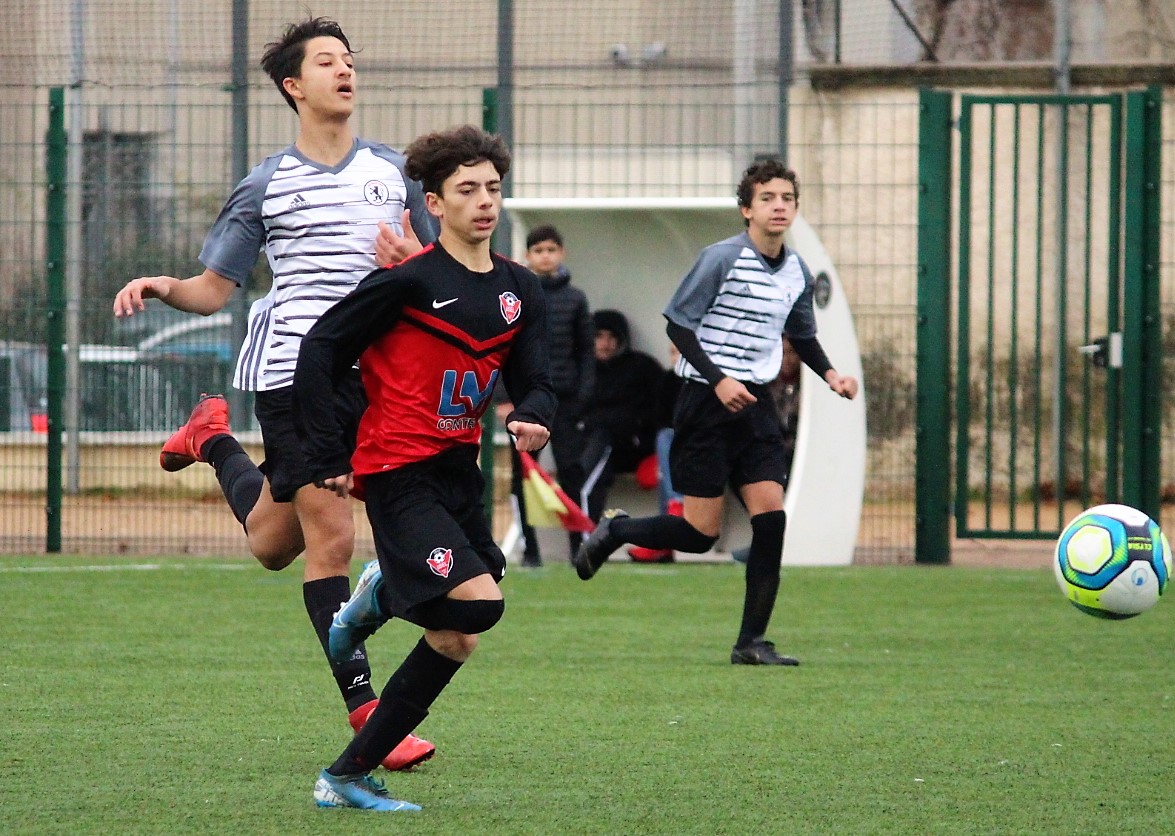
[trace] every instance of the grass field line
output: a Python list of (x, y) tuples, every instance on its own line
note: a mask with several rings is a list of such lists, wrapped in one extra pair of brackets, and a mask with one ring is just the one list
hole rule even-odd
[(224, 570), (242, 570), (251, 568), (249, 563), (233, 564), (214, 564), (201, 561), (169, 564), (148, 563), (115, 565), (107, 564), (81, 565), (8, 566), (0, 566), (0, 573), (51, 573), (149, 571), (172, 570), (189, 571), (193, 569)]

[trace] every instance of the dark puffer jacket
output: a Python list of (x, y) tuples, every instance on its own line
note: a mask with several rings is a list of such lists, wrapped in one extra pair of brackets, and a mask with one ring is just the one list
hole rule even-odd
[(611, 434), (614, 464), (619, 472), (631, 471), (639, 461), (653, 451), (657, 422), (657, 395), (663, 368), (653, 357), (630, 347), (630, 333), (627, 318), (618, 310), (600, 310), (594, 314), (595, 329), (611, 331), (617, 338), (620, 349), (610, 361), (596, 361), (596, 385), (590, 420), (595, 425), (607, 430)]
[(574, 402), (579, 411), (590, 402), (594, 386), (595, 371), (594, 342), (595, 332), (586, 295), (582, 290), (570, 284), (571, 274), (561, 266), (553, 275), (539, 275), (546, 296), (548, 329), (550, 338), (549, 356), (550, 370), (555, 391), (561, 403)]

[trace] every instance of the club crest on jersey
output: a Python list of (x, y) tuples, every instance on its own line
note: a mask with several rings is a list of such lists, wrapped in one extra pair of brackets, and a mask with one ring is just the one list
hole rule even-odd
[(521, 312), (522, 302), (516, 295), (508, 291), (499, 295), (501, 313), (508, 324), (513, 324), (518, 318)]
[(453, 564), (453, 558), (451, 549), (438, 547), (434, 549), (426, 560), (427, 564), (433, 573), (443, 578), (447, 578), (451, 571)]
[(364, 186), (364, 197), (369, 204), (376, 206), (380, 206), (385, 204), (389, 198), (390, 194), (390, 189), (385, 183), (379, 180), (370, 180)]

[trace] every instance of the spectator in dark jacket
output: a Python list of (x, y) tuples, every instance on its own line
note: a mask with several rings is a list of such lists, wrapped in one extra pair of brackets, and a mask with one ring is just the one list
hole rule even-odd
[(583, 465), (586, 478), (580, 500), (591, 518), (598, 521), (604, 508), (608, 492), (617, 473), (632, 472), (640, 461), (654, 452), (658, 407), (658, 392), (664, 370), (652, 356), (630, 348), (630, 333), (626, 316), (617, 310), (601, 310), (594, 313), (595, 333), (595, 388), (591, 406), (587, 413), (586, 445), (583, 449)]
[[(594, 329), (587, 298), (582, 290), (571, 284), (571, 276), (564, 264), (565, 251), (562, 236), (554, 226), (542, 225), (531, 230), (526, 238), (528, 267), (539, 276), (546, 297), (550, 371), (559, 406), (552, 427), (550, 445), (554, 457), (557, 480), (570, 497), (579, 498), (585, 476), (580, 457), (583, 446), (583, 415), (593, 393), (596, 362), (594, 352)], [(522, 495), (522, 473), (517, 451), (512, 449), (512, 488), (524, 541), (523, 566), (532, 567), (541, 565), (541, 555), (533, 527), (529, 524)], [(572, 555), (579, 546), (580, 534), (569, 534)], [(511, 405), (505, 403), (497, 408), (507, 414)]]

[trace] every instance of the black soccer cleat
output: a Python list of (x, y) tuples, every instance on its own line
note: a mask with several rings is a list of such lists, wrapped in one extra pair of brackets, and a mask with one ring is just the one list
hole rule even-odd
[(763, 639), (758, 639), (743, 647), (733, 647), (731, 654), (731, 663), (735, 665), (763, 665), (786, 666), (798, 666), (800, 663), (798, 659), (780, 654), (776, 651), (774, 643)]
[(612, 520), (630, 516), (620, 509), (611, 509), (604, 512), (596, 528), (581, 544), (572, 561), (581, 580), (587, 580), (593, 577), (601, 566), (622, 543), (615, 540), (610, 536), (610, 528)]

